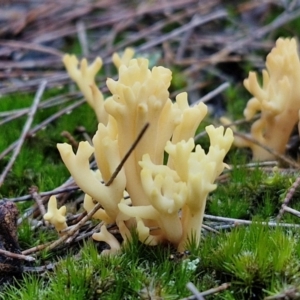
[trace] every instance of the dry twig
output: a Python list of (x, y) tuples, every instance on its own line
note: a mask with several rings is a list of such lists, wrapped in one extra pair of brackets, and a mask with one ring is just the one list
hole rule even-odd
[(11, 252), (1, 249), (0, 250), (0, 254), (2, 254), (8, 257), (14, 258), (27, 261), (31, 262), (36, 260), (34, 259), (36, 258), (29, 256), (25, 255)]
[(289, 208), (288, 209), (288, 205), (294, 194), (297, 188), (299, 187), (300, 183), (300, 177), (297, 177), (296, 181), (294, 182), (292, 186), (288, 191), (286, 196), (284, 200), (278, 215), (277, 216), (277, 220), (280, 220), (283, 215), (285, 211), (289, 211), (289, 212), (294, 214), (298, 216), (300, 216), (297, 212), (296, 214), (295, 212), (296, 211)]
[(38, 207), (40, 211), (40, 214), (43, 215), (46, 213), (46, 210), (43, 204), (42, 198), (41, 197), (38, 193), (38, 188), (36, 186), (32, 186), (29, 190), (30, 193), (37, 204)]
[(195, 295), (185, 298), (180, 299), (183, 300), (200, 300), (204, 299), (204, 296), (215, 294), (229, 288), (232, 285), (229, 283), (224, 283), (217, 287), (210, 289), (206, 291), (200, 292), (198, 290), (193, 283), (189, 282), (187, 285), (187, 288)]

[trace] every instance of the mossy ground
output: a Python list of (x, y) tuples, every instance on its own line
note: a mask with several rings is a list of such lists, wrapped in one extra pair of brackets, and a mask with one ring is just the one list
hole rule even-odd
[[(248, 168), (245, 164), (249, 159), (247, 150), (237, 152), (234, 148), (227, 157), (227, 161), (233, 164), (232, 170), (227, 173), (227, 177), (210, 196), (208, 200), (206, 213), (211, 215), (258, 221), (250, 226), (243, 225), (220, 229), (218, 234), (205, 231), (200, 245), (190, 243), (187, 254), (179, 254), (167, 245), (156, 247), (148, 247), (141, 244), (135, 239), (125, 247), (120, 254), (114, 257), (99, 256), (99, 244), (90, 240), (78, 246), (73, 246), (68, 250), (53, 253), (41, 252), (36, 264), (42, 265), (52, 261), (58, 262), (54, 272), (50, 271), (41, 277), (34, 273), (24, 273), (23, 279), (3, 288), (0, 295), (1, 299), (177, 299), (186, 297), (190, 294), (185, 285), (192, 281), (201, 292), (227, 282), (231, 284), (230, 289), (207, 297), (207, 299), (260, 299), (265, 296), (292, 287), (299, 288), (300, 263), (300, 248), (297, 242), (299, 236), (298, 229), (265, 226), (260, 223), (275, 219), (288, 189), (292, 184), (297, 174), (288, 176), (272, 170), (266, 171), (261, 167)], [(85, 104), (62, 117), (26, 141), (16, 163), (1, 192), (4, 197), (15, 197), (27, 193), (28, 186), (35, 185), (44, 190), (50, 190), (63, 183), (69, 176), (55, 148), (56, 143), (65, 140), (60, 134), (64, 129), (70, 131), (76, 138), (81, 139), (75, 130), (78, 126), (84, 125), (91, 136), (97, 126), (92, 109)], [(56, 239), (56, 233), (50, 229), (40, 229), (33, 232), (28, 222), (23, 222), (19, 228), (19, 240), (22, 248), (26, 249)], [(18, 130), (23, 123), (19, 120), (2, 132), (2, 149), (6, 147), (18, 137)], [(39, 112), (35, 119), (36, 124), (63, 107), (58, 107)], [(29, 105), (33, 95), (22, 95), (22, 102), (14, 101), (14, 110)], [(285, 214), (282, 221), (299, 224), (298, 218)], [(18, 203), (21, 212), (32, 205), (31, 201)], [(207, 220), (206, 225), (214, 227), (215, 223)], [(207, 137), (202, 138), (203, 145), (207, 144)], [(56, 96), (44, 94), (45, 99)], [(12, 95), (13, 99), (19, 99), (20, 95)], [(293, 203), (293, 207), (300, 208), (297, 203)]]

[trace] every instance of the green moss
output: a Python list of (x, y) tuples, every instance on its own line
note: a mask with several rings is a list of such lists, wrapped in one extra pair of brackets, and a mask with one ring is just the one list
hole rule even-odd
[(247, 91), (245, 89), (242, 85), (239, 85), (235, 86), (231, 86), (227, 89), (224, 92), (225, 101), (226, 105), (226, 111), (229, 117), (233, 120), (241, 119), (244, 118), (243, 113), (244, 110), (246, 106), (246, 102), (245, 99), (250, 99), (249, 95), (247, 95)]
[(223, 281), (230, 281), (232, 284), (231, 289), (236, 298), (234, 299), (248, 299), (255, 296), (260, 300), (264, 294), (264, 290), (272, 288), (275, 282), (285, 282), (289, 284), (293, 284), (299, 274), (300, 269), (299, 258), (299, 247), (297, 242), (298, 236), (292, 230), (286, 231), (279, 228), (270, 228), (259, 223), (248, 226), (240, 226), (229, 232), (225, 232), (217, 236), (209, 236), (203, 242), (197, 253), (201, 258), (201, 264), (198, 269), (205, 269), (207, 273), (215, 271)]
[[(52, 241), (57, 238), (57, 232), (54, 230), (46, 230), (42, 228), (36, 231), (33, 231), (31, 227), (32, 227), (29, 220), (26, 220), (22, 222), (22, 223), (18, 228), (18, 238), (21, 249), (27, 249)], [(46, 254), (45, 252), (44, 255)]]
[[(284, 192), (291, 186), (290, 179), (283, 175), (278, 175), (277, 179), (271, 185), (269, 179), (274, 177), (272, 173), (267, 174), (260, 168), (251, 169), (241, 166), (235, 166), (229, 174), (228, 182), (219, 186), (215, 192), (211, 195), (210, 200), (207, 205), (207, 213), (234, 218), (245, 219), (251, 219), (255, 216), (265, 219), (274, 217), (278, 214), (282, 201), (285, 196)], [(295, 218), (292, 222), (296, 222)]]
[[(28, 188), (33, 185), (38, 186), (40, 191), (50, 190), (62, 184), (69, 176), (68, 172), (61, 160), (61, 158), (55, 144), (68, 141), (60, 135), (64, 131), (69, 131), (79, 142), (85, 138), (75, 129), (80, 126), (84, 126), (88, 135), (93, 136), (97, 128), (97, 121), (93, 111), (86, 103), (55, 120), (34, 135), (27, 138), (13, 167), (0, 191), (1, 197), (13, 197), (28, 193)], [(24, 116), (1, 126), (0, 137), (0, 152), (4, 151), (7, 147), (18, 139), (26, 120), (26, 116)], [(34, 96), (33, 94), (14, 94), (2, 98), (0, 102), (0, 111), (6, 111), (30, 107)], [(64, 103), (55, 106), (38, 110), (34, 118), (32, 127), (53, 115), (66, 107), (70, 103)], [(62, 90), (56, 89), (45, 92), (43, 97), (43, 101), (53, 98), (62, 93)], [(0, 167), (3, 169), (10, 159), (11, 154), (8, 154), (0, 163)]]
[[(141, 296), (149, 294), (159, 296), (170, 299), (177, 299), (189, 293), (185, 287), (186, 283), (195, 276), (196, 267), (199, 261), (187, 260), (183, 260), (175, 261), (170, 258), (170, 248), (161, 246), (153, 248), (140, 244), (135, 238), (132, 243), (124, 248), (124, 252), (118, 256), (98, 256), (98, 250), (93, 243), (85, 244), (81, 251), (79, 260), (69, 257), (60, 261), (56, 268), (55, 274), (50, 275), (49, 280), (43, 281), (32, 276), (26, 276), (24, 282), (18, 282), (16, 286), (8, 286), (2, 294), (0, 299), (18, 299), (15, 295), (15, 290), (19, 291), (16, 295), (20, 296), (31, 285), (33, 292), (29, 295), (34, 295), (36, 299), (94, 299), (98, 298), (105, 299), (141, 299)], [(138, 251), (130, 251), (134, 248), (140, 249)], [(39, 291), (36, 286), (41, 287)]]
[(177, 67), (174, 67), (171, 69), (172, 73), (172, 78), (171, 85), (169, 91), (171, 92), (180, 90), (184, 88), (186, 88), (187, 84), (187, 79), (183, 74), (181, 69)]

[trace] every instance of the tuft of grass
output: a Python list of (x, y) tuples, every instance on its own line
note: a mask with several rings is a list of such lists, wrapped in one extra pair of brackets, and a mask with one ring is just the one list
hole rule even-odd
[(11, 299), (12, 300), (17, 300), (21, 299), (23, 300), (42, 299), (41, 297), (45, 296), (45, 292), (43, 289), (43, 283), (42, 279), (36, 276), (32, 275), (25, 275), (27, 276), (23, 276), (23, 281), (19, 282), (17, 282), (13, 285), (6, 285), (2, 291), (0, 291), (0, 299), (5, 300)]
[(240, 226), (234, 229), (230, 232), (224, 232), (217, 237), (213, 236), (207, 237), (196, 254), (201, 257), (200, 269), (204, 269), (208, 272), (217, 272), (218, 276), (224, 280), (232, 283), (231, 289), (237, 298), (235, 299), (248, 299), (253, 297), (255, 293), (257, 298), (262, 298), (265, 290), (275, 290), (274, 283), (285, 282), (288, 284), (294, 284), (298, 279), (300, 272), (298, 237), (294, 230), (290, 230), (286, 231), (281, 228), (270, 228), (258, 222), (248, 227), (244, 226)]

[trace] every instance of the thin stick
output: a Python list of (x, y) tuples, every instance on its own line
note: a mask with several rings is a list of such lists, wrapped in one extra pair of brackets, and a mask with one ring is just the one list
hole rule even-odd
[[(172, 14), (171, 18), (170, 18), (166, 20), (160, 20), (152, 25), (152, 26), (148, 28), (138, 32), (136, 32), (132, 35), (127, 37), (126, 39), (115, 46), (114, 51), (118, 51), (125, 48), (130, 45), (133, 45), (135, 41), (136, 42), (142, 39), (157, 33), (165, 27), (175, 22), (181, 22), (186, 18), (190, 17), (192, 15), (198, 13), (196, 12), (201, 13), (201, 11), (202, 7), (200, 5), (199, 9), (197, 9), (189, 11), (181, 12), (176, 14)], [(214, 1), (210, 1), (210, 3), (212, 2)]]
[(300, 226), (299, 224), (280, 223), (272, 221), (268, 222), (259, 222), (247, 220), (238, 219), (230, 218), (223, 217), (210, 215), (204, 214), (204, 218), (206, 219), (218, 221), (228, 222), (232, 222), (236, 224), (236, 225), (241, 224), (249, 225), (255, 223), (265, 225), (277, 227), (276, 226), (282, 227), (293, 228), (299, 228)]
[(61, 134), (62, 137), (65, 137), (72, 146), (72, 148), (73, 148), (77, 149), (79, 144), (70, 132), (65, 130), (65, 132), (64, 130)]
[(0, 121), (0, 126), (2, 126), (4, 124), (14, 120), (20, 117), (25, 114), (27, 113), (25, 112), (19, 112), (17, 113), (16, 113), (7, 117), (4, 119)]
[[(61, 105), (68, 102), (72, 100), (76, 100), (82, 98), (82, 96), (79, 92), (75, 92), (71, 93), (72, 92), (64, 94), (63, 94), (59, 96), (56, 96), (42, 102), (38, 105), (38, 108), (48, 108)], [(21, 116), (26, 114), (30, 111), (30, 107), (28, 108), (16, 109), (0, 112), (0, 118), (8, 117), (12, 117), (11, 121)], [(1, 123), (0, 124), (4, 121), (1, 121)]]
[[(40, 194), (41, 197), (45, 196), (49, 196), (53, 195), (58, 194), (75, 191), (79, 189), (81, 189), (77, 186), (70, 186), (72, 187), (68, 187), (60, 189), (55, 190), (55, 189), (50, 191), (42, 192)], [(32, 199), (32, 195), (26, 195), (22, 196), (13, 198), (7, 198), (6, 200), (12, 201), (15, 202), (22, 202), (27, 200), (31, 200)]]
[(54, 270), (55, 266), (59, 263), (52, 264), (54, 263), (49, 263), (49, 264), (42, 266), (30, 267), (24, 266), (23, 269), (25, 272), (29, 272), (40, 273), (51, 270), (51, 271)]
[(109, 180), (105, 185), (105, 186), (109, 186), (114, 180), (118, 174), (121, 170), (123, 166), (126, 161), (137, 145), (140, 141), (148, 127), (149, 127), (149, 123), (146, 123), (144, 127), (142, 129), (138, 136), (128, 151), (123, 158), (120, 163), (117, 167)]
[(196, 105), (201, 102), (207, 102), (217, 95), (224, 91), (225, 90), (230, 86), (229, 82), (225, 82), (215, 89), (199, 99), (199, 100), (195, 102), (191, 105), (192, 107)]
[(29, 190), (29, 191), (32, 196), (32, 197), (35, 201), (36, 202), (42, 216), (45, 214), (46, 214), (46, 210), (43, 204), (43, 201), (41, 197), (38, 192), (38, 187), (36, 186), (32, 186)]
[(247, 135), (239, 133), (240, 132), (233, 131), (233, 134), (244, 139), (261, 147), (265, 150), (269, 152), (276, 157), (280, 159), (289, 165), (297, 169), (300, 169), (300, 165), (294, 161), (283, 155), (279, 153), (273, 149), (261, 143), (255, 139)]
[(67, 231), (64, 235), (54, 242), (45, 248), (45, 251), (48, 251), (53, 249), (65, 241), (79, 230), (81, 226), (83, 226), (97, 211), (101, 208), (101, 204), (99, 203), (97, 203), (91, 211), (79, 222), (69, 231)]
[(81, 133), (85, 140), (89, 142), (90, 145), (93, 145), (93, 143), (91, 138), (87, 132), (85, 127), (84, 126), (80, 126), (76, 128), (76, 131), (80, 133)]
[(31, 206), (31, 208), (30, 208), (17, 220), (17, 224), (20, 225), (23, 221), (31, 216), (37, 209), (36, 207)]
[(285, 205), (282, 207), (283, 211), (288, 212), (298, 217), (300, 217), (300, 212), (297, 210), (291, 208)]
[(141, 52), (146, 50), (157, 45), (161, 44), (166, 41), (170, 39), (174, 38), (182, 34), (185, 34), (185, 32), (191, 29), (202, 25), (215, 20), (217, 19), (226, 18), (228, 15), (226, 11), (221, 9), (210, 14), (202, 17), (193, 18), (190, 22), (168, 33), (150, 41), (145, 43), (136, 49), (137, 52)]
[[(186, 298), (180, 299), (183, 300), (190, 300), (201, 299), (205, 299), (202, 297), (217, 293), (224, 290), (229, 288), (231, 284), (229, 283), (224, 283), (219, 286), (202, 292), (198, 292), (197, 295), (194, 295)], [(193, 293), (192, 286), (195, 287), (196, 291), (198, 290), (196, 288), (191, 282), (187, 284), (187, 288)], [(200, 296), (203, 298), (196, 298)]]
[(195, 295), (191, 296), (193, 297), (193, 299), (201, 300), (205, 300), (204, 298), (196, 287), (192, 282), (188, 282), (190, 283), (187, 283), (186, 287)]
[(23, 130), (18, 143), (9, 162), (2, 173), (0, 177), (0, 187), (1, 187), (5, 179), (5, 178), (9, 171), (12, 167), (18, 155), (27, 136), (35, 114), (37, 110), (38, 105), (41, 99), (43, 93), (45, 89), (47, 82), (48, 81), (44, 80), (40, 83), (40, 85), (36, 94), (32, 105), (30, 110), (28, 114), (28, 118), (23, 128)]
[(35, 258), (30, 256), (28, 256), (21, 254), (11, 252), (1, 249), (0, 250), (0, 254), (2, 254), (8, 257), (14, 258), (22, 260), (25, 260), (30, 262), (35, 261)]
[(280, 15), (271, 23), (252, 32), (248, 36), (239, 39), (234, 42), (230, 43), (224, 47), (219, 51), (210, 56), (209, 58), (202, 62), (197, 65), (191, 66), (193, 67), (183, 73), (185, 76), (189, 76), (194, 73), (200, 70), (209, 64), (216, 64), (220, 61), (227, 57), (231, 52), (236, 51), (242, 48), (256, 40), (263, 38), (267, 34), (273, 30), (278, 28), (284, 24), (299, 17), (300, 13), (300, 9), (296, 9), (289, 13), (284, 12)]
[(226, 289), (230, 287), (232, 285), (229, 283), (224, 283), (219, 286), (214, 288), (212, 288), (211, 289), (201, 292), (202, 297), (203, 296), (205, 296), (217, 293)]
[[(176, 59), (177, 61), (182, 59), (186, 50), (186, 48), (188, 44), (188, 42), (195, 28), (190, 28), (190, 29), (186, 31), (186, 32), (182, 37), (179, 45), (177, 51), (176, 55)], [(192, 18), (191, 22), (193, 23), (194, 21), (194, 19), (199, 18), (199, 14), (197, 14), (195, 13)]]
[[(240, 125), (245, 124), (250, 122), (244, 119), (246, 118), (244, 118), (242, 119), (237, 120), (226, 124), (221, 124), (225, 127), (223, 128), (231, 128), (231, 126)], [(196, 142), (201, 138), (205, 136), (207, 134), (206, 131), (203, 131), (199, 133), (194, 137), (194, 141)], [(253, 121), (254, 121), (259, 118), (260, 114), (257, 114), (257, 115), (253, 117), (254, 118), (250, 120)], [(199, 100), (206, 99), (206, 96), (205, 96)], [(221, 86), (216, 89), (216, 90), (212, 91), (213, 92), (217, 90), (217, 89), (221, 88), (222, 84)], [(225, 82), (224, 85), (226, 84)]]
[[(77, 186), (74, 186), (75, 183), (72, 177), (69, 177), (63, 184), (56, 188), (50, 191), (45, 192), (41, 192), (40, 195), (41, 197), (48, 196), (65, 193), (75, 191), (81, 189)], [(7, 200), (15, 202), (20, 202), (33, 199), (32, 198), (32, 195), (26, 195), (22, 196), (13, 198), (5, 198), (5, 200)], [(92, 168), (96, 165), (95, 161), (92, 161), (90, 164), (90, 168)]]
[[(48, 242), (44, 244), (41, 244), (37, 246), (27, 249), (23, 251), (22, 252), (23, 255), (26, 255), (41, 251), (42, 250), (46, 248), (48, 246), (52, 244), (52, 242)], [(88, 237), (89, 237), (95, 233), (99, 231), (99, 230), (98, 226), (99, 228), (101, 224), (100, 222), (94, 229), (87, 232), (81, 234), (77, 236), (76, 237), (74, 240), (76, 242), (80, 241)]]
[(208, 231), (215, 232), (213, 233), (219, 234), (219, 232), (213, 228), (204, 224), (200, 225), (202, 226), (202, 228), (207, 230)]
[(83, 56), (86, 57), (88, 57), (89, 53), (88, 40), (87, 36), (86, 31), (85, 25), (83, 21), (78, 21), (76, 24), (78, 39), (81, 46)]
[(296, 181), (294, 182), (292, 186), (288, 191), (282, 205), (280, 210), (277, 216), (277, 220), (280, 220), (283, 214), (286, 210), (286, 208), (293, 196), (297, 188), (299, 187), (300, 183), (300, 177), (297, 177)]
[(20, 49), (24, 49), (37, 51), (61, 57), (63, 54), (64, 53), (54, 48), (44, 46), (33, 43), (31, 43), (23, 41), (16, 41), (4, 40), (0, 40), (0, 45), (3, 46)]
[(22, 252), (23, 255), (27, 255), (32, 253), (40, 251), (44, 249), (48, 246), (51, 245), (51, 242), (46, 242), (48, 243), (38, 245), (31, 248), (27, 249), (23, 251)]

